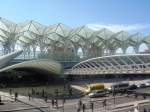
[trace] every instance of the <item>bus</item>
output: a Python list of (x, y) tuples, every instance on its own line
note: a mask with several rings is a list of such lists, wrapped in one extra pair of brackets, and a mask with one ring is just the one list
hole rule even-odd
[(105, 88), (104, 84), (100, 83), (94, 83), (96, 84), (91, 84), (87, 85), (85, 92), (87, 94), (91, 93), (92, 91), (99, 90), (104, 90)]

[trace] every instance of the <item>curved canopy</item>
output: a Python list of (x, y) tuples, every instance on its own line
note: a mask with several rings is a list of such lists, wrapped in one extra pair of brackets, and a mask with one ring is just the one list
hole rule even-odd
[(19, 69), (24, 70), (29, 70), (34, 71), (38, 73), (47, 74), (58, 74), (59, 76), (60, 72), (61, 74), (62, 68), (60, 64), (56, 62), (51, 60), (46, 60), (46, 59), (44, 60), (38, 60), (26, 61), (21, 63), (15, 64), (11, 66), (6, 67), (0, 70), (0, 72), (4, 72), (10, 70), (15, 70)]
[(150, 72), (150, 54), (132, 54), (128, 55), (130, 54), (126, 55), (118, 55), (106, 56), (100, 57), (89, 59), (85, 61), (83, 61), (79, 63), (72, 67), (70, 74), (82, 74), (83, 75), (94, 74), (92, 75), (97, 74), (149, 74)]

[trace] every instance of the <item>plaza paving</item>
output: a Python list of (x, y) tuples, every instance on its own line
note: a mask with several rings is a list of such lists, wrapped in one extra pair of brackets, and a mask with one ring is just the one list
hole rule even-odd
[[(77, 112), (78, 106), (79, 98), (74, 99), (70, 99), (66, 100), (63, 107), (63, 100), (58, 100), (58, 108), (54, 107), (52, 107), (51, 100), (52, 99), (48, 99), (47, 103), (43, 98), (40, 98), (34, 97), (29, 100), (29, 98), (28, 96), (24, 96), (21, 94), (19, 94), (18, 99), (17, 101), (14, 101), (14, 94), (13, 92), (11, 96), (8, 92), (4, 91), (0, 91), (0, 95), (3, 103), (4, 103), (4, 105), (0, 105), (0, 112)], [(143, 112), (144, 107), (148, 112), (150, 108), (150, 96), (146, 97), (146, 99), (143, 98), (143, 96), (139, 96), (136, 98), (132, 93), (131, 95), (123, 94), (118, 93), (115, 97), (110, 94), (105, 97), (94, 98), (90, 98), (87, 96), (82, 97), (81, 99), (84, 104), (85, 104), (86, 108), (85, 112), (92, 112), (92, 111), (90, 107), (90, 102), (93, 102), (94, 104), (94, 112), (134, 112), (134, 109), (136, 105), (139, 105), (140, 109), (140, 112)], [(143, 92), (150, 93), (150, 87), (146, 88), (145, 88), (137, 90), (137, 92)], [(85, 83), (84, 84), (82, 80), (82, 85), (80, 82), (74, 86), (84, 87)], [(138, 81), (130, 81), (130, 83), (134, 83), (138, 84), (144, 82), (140, 80)], [(108, 88), (113, 83), (109, 82), (111, 83), (105, 83), (105, 84)], [(106, 98), (106, 106), (103, 106), (103, 102)]]
[[(77, 112), (78, 104), (79, 99), (75, 99), (67, 100), (65, 104), (64, 105), (64, 111), (63, 109), (62, 100), (59, 100), (58, 103), (59, 103), (58, 110), (56, 107), (52, 108), (51, 101), (52, 100), (48, 100), (46, 103), (43, 99), (38, 98), (34, 98), (29, 101), (29, 98), (26, 96), (21, 96), (20, 94), (17, 101), (14, 101), (14, 95), (10, 96), (9, 93), (1, 92), (0, 93), (0, 94), (4, 103), (4, 105), (0, 105), (0, 112), (64, 112)], [(108, 97), (98, 98), (89, 98), (86, 96), (82, 98), (82, 102), (86, 105), (86, 111), (84, 112), (91, 112), (91, 110), (89, 107), (90, 101), (93, 101), (94, 103), (94, 112), (104, 112), (102, 111), (109, 112), (128, 112), (129, 110), (133, 110), (133, 108), (136, 104), (141, 103), (140, 105), (141, 107), (141, 112), (143, 111), (143, 104), (147, 110), (150, 109), (149, 107), (150, 103), (150, 97), (147, 97), (147, 98), (145, 101), (142, 96), (138, 96), (138, 98), (135, 98), (134, 95), (131, 95), (127, 96), (126, 94), (120, 95), (122, 94), (117, 94), (115, 97), (115, 104), (114, 101), (114, 97), (111, 95), (106, 96)], [(105, 98), (107, 102), (107, 106), (105, 107), (103, 107), (102, 103)], [(123, 106), (126, 106), (130, 108), (128, 108), (124, 109)], [(147, 102), (146, 105), (143, 103), (141, 102)], [(130, 107), (130, 105), (134, 105), (132, 106)]]

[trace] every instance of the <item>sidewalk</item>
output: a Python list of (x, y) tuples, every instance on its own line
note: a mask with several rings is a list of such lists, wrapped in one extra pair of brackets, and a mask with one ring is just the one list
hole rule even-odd
[[(35, 98), (31, 98), (30, 102), (29, 99), (27, 96), (18, 95), (18, 98), (16, 102), (14, 101), (14, 95), (11, 95), (10, 97), (9, 93), (4, 92), (0, 92), (0, 96), (2, 97), (2, 101), (8, 101), (15, 102), (13, 103), (20, 102), (21, 104), (25, 104), (24, 105), (18, 108), (17, 105), (16, 103), (16, 108), (17, 107), (15, 110), (14, 108), (10, 109), (0, 110), (0, 112), (4, 112), (5, 110), (5, 112), (14, 111), (24, 110), (37, 109), (44, 112), (43, 109), (43, 108), (48, 109), (52, 108), (51, 107), (51, 102), (46, 103), (43, 99)], [(7, 108), (7, 104), (6, 102), (4, 106)], [(10, 106), (9, 102), (8, 105), (9, 106)], [(20, 105), (19, 103), (18, 105)]]

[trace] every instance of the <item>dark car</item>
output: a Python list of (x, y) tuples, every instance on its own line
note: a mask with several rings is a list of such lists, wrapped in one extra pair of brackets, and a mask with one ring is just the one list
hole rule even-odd
[(138, 88), (137, 85), (133, 84), (134, 85), (129, 85), (128, 90), (134, 90)]
[(144, 84), (140, 84), (140, 88), (145, 88), (146, 86), (146, 84), (142, 83)]
[(120, 83), (116, 83), (111, 86), (111, 88), (112, 92), (116, 92), (123, 91), (127, 90), (129, 86), (129, 83), (127, 82), (118, 82)]

